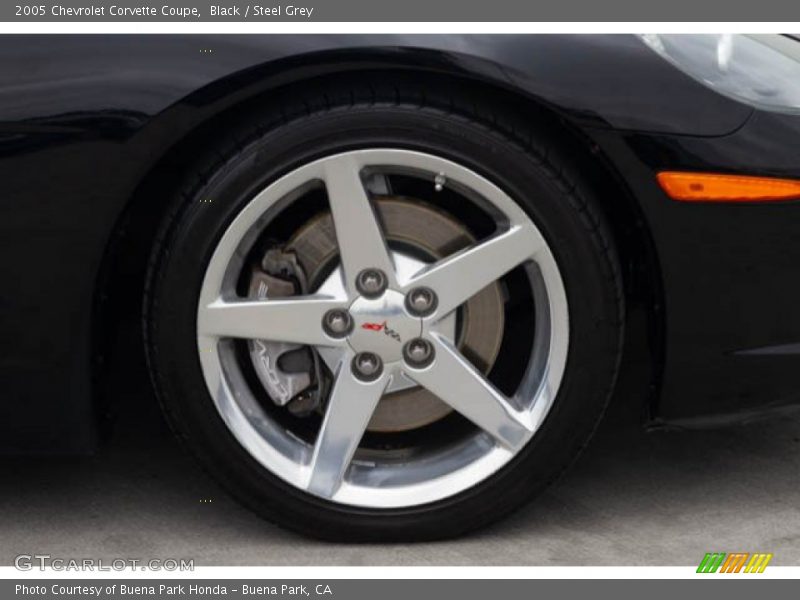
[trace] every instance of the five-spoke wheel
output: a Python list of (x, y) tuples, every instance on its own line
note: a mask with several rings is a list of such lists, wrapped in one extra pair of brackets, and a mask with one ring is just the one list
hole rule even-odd
[[(591, 191), (549, 140), (536, 142), (549, 149), (545, 156), (533, 148), (538, 133), (522, 129), (520, 137), (486, 123), (514, 118), (512, 112), (483, 121), (495, 107), (453, 115), (456, 99), (417, 90), (425, 104), (398, 99), (395, 87), (358, 83), (298, 98), (298, 112), (287, 107), (242, 121), (199, 162), (196, 176), (186, 182), (154, 251), (145, 314), (148, 359), (153, 379), (171, 424), (207, 469), (246, 505), (288, 527), (333, 540), (418, 540), (451, 536), (498, 519), (540, 491), (572, 461), (594, 430), (612, 390), (621, 351), (623, 306), (619, 272), (609, 231)], [(284, 125), (270, 120), (273, 115), (287, 115)]]
[[(445, 498), (479, 482), (514, 456), (531, 437), (551, 406), (565, 366), (568, 341), (568, 314), (564, 288), (551, 250), (529, 217), (499, 188), (466, 167), (430, 154), (392, 149), (368, 149), (333, 155), (298, 168), (265, 188), (244, 208), (224, 234), (209, 264), (200, 298), (197, 321), (198, 347), (206, 381), (223, 417), (234, 434), (262, 464), (296, 486), (335, 501), (364, 506), (404, 506)], [(338, 282), (296, 297), (257, 300), (238, 298), (226, 283), (235, 280), (238, 258), (250, 249), (241, 245), (254, 239), (253, 227), (297, 190), (316, 185), (325, 188), (338, 248)], [(237, 388), (219, 341), (239, 338), (254, 339), (338, 350), (331, 391), (324, 403), (324, 416), (312, 447), (283, 450), (292, 440), (276, 438), (275, 431), (258, 429), (265, 417), (253, 410), (254, 402), (242, 402), (243, 390)], [(385, 235), (364, 180), (399, 172), (409, 173), (434, 187), (436, 177), (486, 204), (495, 217), (494, 231), (483, 240), (410, 272), (396, 268), (395, 253)], [(536, 326), (527, 334), (535, 346), (523, 384), (509, 398), (457, 348), (457, 330), (438, 327), (480, 292), (520, 266), (527, 273), (532, 297), (541, 301)], [(410, 382), (427, 390), (478, 428), (465, 437), (473, 439), (454, 456), (451, 450), (438, 457), (432, 452), (424, 455), (425, 468), (416, 469), (413, 460), (404, 469), (386, 468), (380, 476), (368, 474), (370, 469), (381, 471), (380, 464), (348, 472), (375, 409), (393, 381)]]

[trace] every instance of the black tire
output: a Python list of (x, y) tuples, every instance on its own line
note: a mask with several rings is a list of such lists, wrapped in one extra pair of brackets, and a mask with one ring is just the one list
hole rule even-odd
[[(614, 385), (622, 348), (624, 307), (620, 273), (611, 235), (590, 189), (543, 137), (519, 120), (474, 98), (439, 96), (419, 90), (400, 96), (395, 90), (382, 94), (375, 82), (293, 94), (294, 102), (257, 111), (215, 147), (177, 197), (152, 256), (145, 301), (144, 326), (151, 375), (170, 424), (202, 465), (241, 502), (267, 519), (310, 536), (342, 541), (386, 541), (427, 540), (451, 537), (498, 520), (532, 498), (572, 463), (600, 421)], [(208, 260), (225, 228), (256, 191), (295, 167), (334, 152), (375, 146), (414, 149), (446, 157), (488, 177), (525, 209), (548, 240), (561, 270), (569, 302), (571, 344), (565, 375), (556, 401), (535, 437), (510, 463), (479, 485), (442, 501), (404, 509), (372, 510), (331, 503), (298, 490), (267, 471), (240, 446), (222, 421), (206, 389), (196, 350), (196, 312), (199, 292)], [(453, 109), (464, 103), (471, 109)]]

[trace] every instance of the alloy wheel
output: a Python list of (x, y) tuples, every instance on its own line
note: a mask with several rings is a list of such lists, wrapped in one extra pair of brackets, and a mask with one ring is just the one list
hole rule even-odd
[[(198, 301), (197, 336), (199, 357), (205, 381), (219, 414), (233, 435), (260, 464), (291, 485), (331, 502), (373, 508), (414, 506), (453, 496), (483, 481), (510, 461), (532, 439), (553, 405), (565, 367), (569, 335), (568, 307), (562, 279), (550, 246), (525, 211), (498, 187), (468, 167), (438, 156), (401, 149), (364, 149), (332, 155), (301, 166), (268, 185), (245, 206), (222, 235), (208, 265)], [(238, 287), (248, 254), (271, 221), (309, 189), (325, 189), (338, 250), (336, 263), (328, 276), (300, 295), (243, 297)], [(414, 257), (388, 240), (368, 180), (396, 174), (428, 184), (434, 194), (448, 187), (494, 220), (493, 233), (434, 261)], [(513, 271), (521, 270), (529, 290), (534, 327), (523, 333), (528, 342), (524, 368), (513, 385), (504, 390), (458, 345), (465, 304), (488, 287), (496, 284)], [(318, 430), (310, 437), (300, 436), (261, 404), (247, 378), (235, 345), (241, 340), (265, 340), (289, 347), (309, 348), (331, 374), (331, 384), (318, 408), (320, 415)], [(382, 398), (397, 391), (424, 389), (473, 426), (448, 443), (396, 454), (364, 453), (359, 448)]]

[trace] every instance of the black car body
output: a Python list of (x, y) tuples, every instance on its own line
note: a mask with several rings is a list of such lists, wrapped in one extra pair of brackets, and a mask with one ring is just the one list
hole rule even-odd
[(6, 452), (84, 452), (94, 449), (108, 405), (100, 393), (109, 351), (124, 311), (139, 307), (147, 255), (165, 207), (162, 193), (191, 158), (194, 145), (213, 136), (233, 114), (311, 80), (374, 72), (409, 75), (440, 84), (456, 81), (520, 105), (538, 118), (549, 118), (564, 146), (597, 185), (620, 251), (627, 296), (646, 311), (648, 325), (644, 332), (653, 389), (642, 405), (648, 424), (741, 413), (800, 402), (796, 363), (800, 348), (797, 269), (800, 262), (800, 203), (693, 204), (671, 201), (657, 184), (656, 173), (663, 170), (708, 171), (800, 179), (800, 115), (765, 110), (720, 94), (664, 61), (634, 36), (599, 35), (563, 36), (194, 36), (41, 36), (0, 36), (0, 230), (0, 390), (0, 444)]

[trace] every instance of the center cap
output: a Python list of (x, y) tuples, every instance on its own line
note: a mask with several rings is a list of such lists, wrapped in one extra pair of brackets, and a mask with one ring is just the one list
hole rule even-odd
[(403, 345), (408, 341), (421, 335), (422, 323), (420, 319), (412, 316), (405, 310), (403, 294), (389, 289), (381, 297), (372, 299), (360, 297), (353, 302), (349, 309), (354, 325), (348, 341), (355, 352), (371, 352), (380, 356), (384, 363), (401, 360)]

